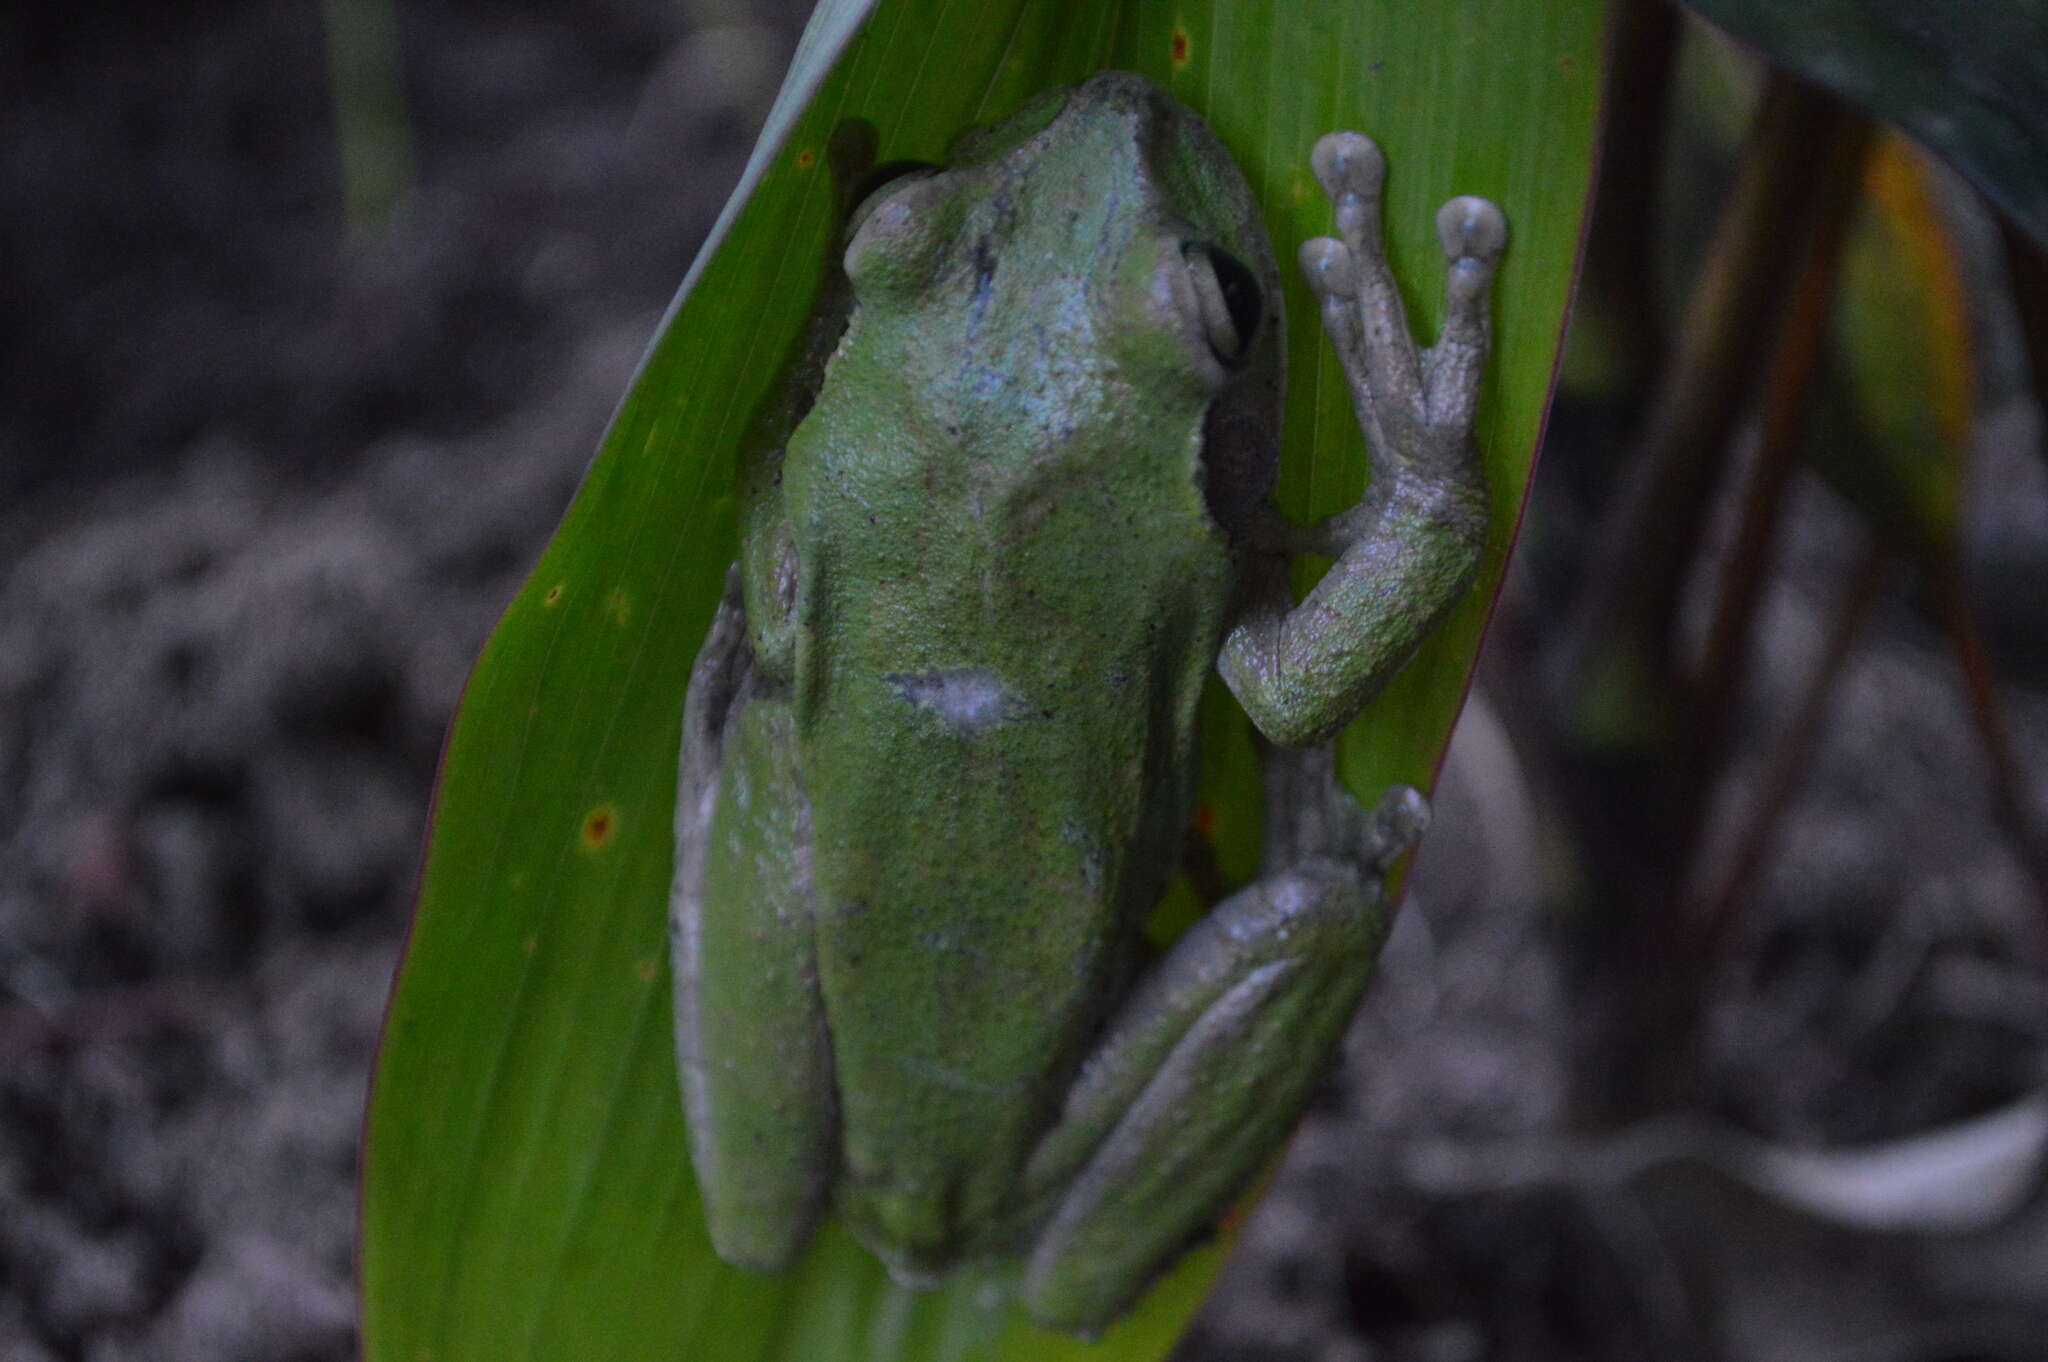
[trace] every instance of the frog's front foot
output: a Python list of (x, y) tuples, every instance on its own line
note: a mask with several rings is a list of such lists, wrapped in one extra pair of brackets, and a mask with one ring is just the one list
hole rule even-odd
[(1344, 368), (1374, 460), (1374, 492), (1387, 494), (1387, 474), (1466, 482), (1477, 472), (1471, 434), (1489, 344), (1489, 293), (1508, 236), (1502, 210), (1486, 199), (1462, 195), (1443, 204), (1436, 217), (1437, 234), (1448, 266), (1444, 320), (1436, 346), (1418, 352), (1381, 241), (1380, 209), (1386, 162), (1376, 143), (1361, 133), (1333, 132), (1320, 139), (1312, 152), (1311, 167), (1334, 207), (1338, 236), (1314, 238), (1303, 244), (1298, 257), (1308, 284), (1320, 303), (1324, 327)]
[(1358, 506), (1298, 535), (1294, 547), (1335, 557), (1336, 563), (1299, 606), (1290, 599), (1285, 562), (1276, 558), (1251, 568), (1245, 608), (1226, 641), (1218, 665), (1260, 731), (1277, 743), (1304, 746), (1327, 741), (1380, 691), (1463, 595), (1477, 571), (1488, 533), (1487, 490), (1473, 429), (1489, 344), (1489, 292), (1507, 240), (1507, 221), (1494, 203), (1475, 197), (1452, 198), (1437, 214), (1437, 230), (1449, 266), (1444, 321), (1436, 346), (1418, 350), (1380, 240), (1380, 201), (1386, 161), (1371, 138), (1339, 131), (1319, 139), (1310, 161), (1335, 210), (1338, 236), (1312, 239), (1301, 247), (1300, 262), (1344, 371), (1371, 457), (1371, 483)]

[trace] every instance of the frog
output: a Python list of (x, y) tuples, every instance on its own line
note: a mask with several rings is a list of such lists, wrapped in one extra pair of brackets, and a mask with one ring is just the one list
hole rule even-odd
[[(720, 1259), (763, 1272), (790, 1269), (829, 1213), (903, 1285), (929, 1288), (967, 1265), (1000, 1262), (1033, 1323), (1086, 1339), (1117, 1321), (1273, 1161), (1328, 1070), (1390, 926), (1388, 874), (1422, 834), (1427, 800), (1396, 785), (1369, 812), (1338, 781), (1333, 742), (1471, 589), (1486, 545), (1490, 507), (1474, 430), (1490, 342), (1490, 289), (1508, 236), (1504, 214), (1482, 197), (1452, 198), (1435, 218), (1448, 274), (1440, 338), (1418, 349), (1379, 236), (1385, 157), (1362, 133), (1327, 134), (1309, 156), (1337, 229), (1302, 246), (1299, 261), (1370, 452), (1370, 481), (1356, 506), (1309, 526), (1275, 510), (1285, 361), (1281, 279), (1256, 198), (1203, 119), (1144, 77), (1109, 71), (959, 136), (944, 161), (888, 180), (849, 216), (834, 303), (785, 434), (744, 457), (739, 550), (684, 695), (670, 925), (677, 1068), (703, 1222)], [(1187, 861), (1197, 796), (1199, 712), (1215, 672), (1258, 731), (1265, 814), (1258, 872), (1162, 949), (1147, 947), (1145, 925)], [(1292, 566), (1304, 554), (1333, 561), (1298, 602)]]

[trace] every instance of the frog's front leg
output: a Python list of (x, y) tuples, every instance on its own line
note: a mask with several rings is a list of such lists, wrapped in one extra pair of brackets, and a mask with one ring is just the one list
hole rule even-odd
[(747, 619), (735, 570), (693, 670), (685, 702), (676, 817), (676, 863), (669, 911), (678, 1068), (708, 1232), (720, 1257), (735, 1264), (779, 1271), (802, 1250), (829, 1194), (837, 1132), (829, 1041), (817, 984), (812, 928), (810, 803), (798, 766), (794, 717), (784, 689), (763, 673), (748, 641)]
[(1413, 789), (1395, 786), (1369, 818), (1335, 780), (1331, 750), (1326, 747), (1268, 753), (1266, 855), (1260, 878), (1222, 903), (1180, 939), (1139, 983), (1071, 1089), (1059, 1120), (1034, 1152), (1024, 1179), (1025, 1196), (1042, 1223), (1029, 1253), (1023, 1289), (1026, 1308), (1044, 1326), (1089, 1334), (1120, 1314), (1272, 1157), (1310, 1098), (1369, 978), (1388, 924), (1380, 877), (1420, 835), (1428, 807)]
[(1261, 731), (1279, 743), (1306, 744), (1325, 740), (1361, 711), (1465, 592), (1478, 568), (1487, 529), (1487, 495), (1472, 428), (1489, 344), (1488, 294), (1506, 239), (1506, 221), (1496, 205), (1474, 197), (1453, 198), (1437, 214), (1437, 231), (1449, 268), (1444, 324), (1436, 347), (1418, 353), (1379, 238), (1384, 158), (1370, 138), (1343, 131), (1318, 140), (1311, 164), (1335, 208), (1339, 237), (1305, 242), (1299, 259), (1351, 388), (1356, 413), (1372, 454), (1372, 481), (1360, 505), (1296, 537), (1295, 544), (1338, 559), (1300, 605), (1290, 602), (1285, 554), (1271, 555), (1248, 572), (1248, 599), (1218, 661), (1223, 676)]

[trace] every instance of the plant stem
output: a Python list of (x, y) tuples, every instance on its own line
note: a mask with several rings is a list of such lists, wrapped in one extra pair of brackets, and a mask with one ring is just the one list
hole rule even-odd
[(345, 223), (350, 236), (367, 235), (389, 224), (411, 190), (413, 175), (411, 140), (400, 76), (398, 27), (392, 0), (324, 0), (323, 11), (342, 181)]
[[(2037, 409), (2048, 415), (2048, 251), (2017, 227), (2001, 212), (1997, 216), (2015, 303), (2020, 317)], [(2048, 460), (2048, 438), (2036, 442), (2038, 452)]]
[(1751, 895), (1792, 799), (1811, 764), (1834, 690), (1879, 594), (1891, 562), (1883, 542), (1873, 539), (1852, 575), (1823, 650), (1773, 754), (1756, 800), (1712, 893), (1701, 897), (1699, 905), (1687, 914), (1694, 938), (1702, 944), (1697, 969), (1720, 954), (1740, 907)]
[(1696, 806), (1683, 825), (1696, 835), (1708, 790), (1721, 765), (1735, 707), (1748, 671), (1757, 608), (1761, 600), (1791, 478), (1798, 465), (1808, 410), (1830, 331), (1838, 269), (1849, 226), (1860, 197), (1862, 172), (1875, 139), (1872, 124), (1858, 117), (1843, 128), (1838, 153), (1815, 172), (1822, 181), (1809, 250), (1791, 294), (1764, 388), (1758, 448), (1733, 550), (1728, 557), (1708, 638), (1691, 690), (1684, 770), (1680, 777)]
[(1963, 676), (1968, 709), (1989, 769), (1994, 813), (2036, 891), (2044, 924), (2048, 924), (2048, 848), (1998, 695), (1991, 656), (1968, 600), (1960, 573), (1952, 558), (1928, 564), (1927, 573), (1944, 629), (1955, 652)]
[[(1698, 551), (1704, 516), (1727, 462), (1725, 454), (1774, 333), (1827, 177), (1813, 173), (1816, 164), (1827, 164), (1858, 117), (1834, 98), (1786, 73), (1773, 72), (1749, 139), (1738, 184), (1720, 221), (1673, 354), (1655, 394), (1622, 490), (1602, 521), (1588, 588), (1573, 623), (1568, 655), (1567, 728), (1603, 746), (1610, 715), (1584, 713), (1584, 704), (1637, 703), (1655, 712), (1673, 680), (1671, 644), (1683, 586)], [(1660, 746), (1676, 717), (1667, 711), (1643, 734)], [(1617, 678), (1636, 693), (1616, 695), (1600, 678)]]

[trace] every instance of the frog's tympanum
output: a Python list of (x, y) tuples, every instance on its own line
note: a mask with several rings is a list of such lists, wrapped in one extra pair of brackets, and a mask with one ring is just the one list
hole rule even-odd
[[(1322, 137), (1310, 161), (1335, 210), (1337, 236), (1307, 242), (1300, 257), (1373, 457), (1361, 503), (1312, 528), (1286, 522), (1268, 504), (1280, 443), (1283, 330), (1279, 279), (1257, 204), (1223, 146), (1195, 115), (1137, 76), (1110, 72), (961, 138), (949, 165), (890, 181), (855, 212), (843, 253), (842, 324), (802, 420), (743, 470), (743, 549), (688, 686), (681, 764), (671, 929), (679, 1067), (705, 1221), (725, 1260), (770, 1271), (790, 1265), (828, 1209), (904, 1283), (932, 1284), (962, 1261), (1016, 1256), (1025, 1308), (1040, 1325), (1090, 1335), (1120, 1315), (1272, 1158), (1328, 1065), (1387, 930), (1382, 874), (1419, 837), (1427, 806), (1398, 786), (1368, 814), (1336, 783), (1329, 740), (1379, 691), (1472, 583), (1489, 515), (1471, 426), (1488, 345), (1488, 293), (1507, 227), (1491, 202), (1455, 198), (1436, 217), (1449, 274), (1444, 327), (1435, 348), (1417, 351), (1378, 239), (1383, 156), (1355, 132)], [(1153, 959), (1140, 930), (1182, 862), (1195, 803), (1198, 698), (1215, 667), (1265, 738), (1266, 832), (1261, 873)], [(1303, 552), (1336, 560), (1303, 601), (1293, 601), (1288, 565)]]

